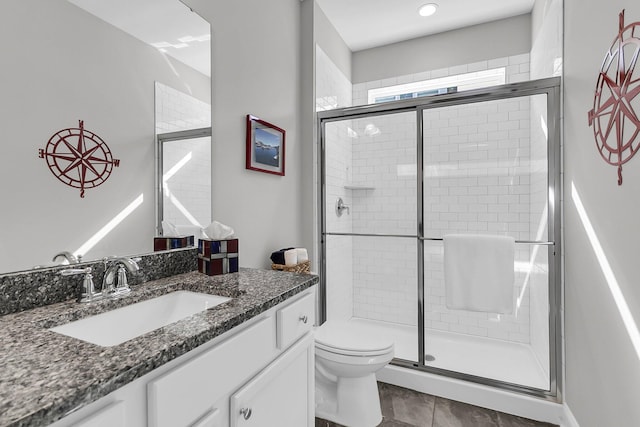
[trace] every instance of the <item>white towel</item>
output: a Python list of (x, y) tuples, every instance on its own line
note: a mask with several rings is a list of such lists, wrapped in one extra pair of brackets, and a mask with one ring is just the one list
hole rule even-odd
[(308, 252), (306, 248), (296, 248), (297, 256), (297, 263), (301, 263), (307, 261), (308, 261)]
[(285, 265), (290, 266), (296, 265), (298, 262), (296, 249), (291, 249), (284, 252), (285, 259)]
[(514, 239), (508, 236), (482, 235), (445, 235), (443, 239), (444, 243), (444, 271), (447, 308), (494, 313), (508, 314), (513, 312), (514, 300), (513, 296), (514, 286)]

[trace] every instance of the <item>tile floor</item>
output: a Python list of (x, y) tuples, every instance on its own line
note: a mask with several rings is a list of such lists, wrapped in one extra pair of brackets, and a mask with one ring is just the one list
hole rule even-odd
[[(378, 383), (383, 420), (379, 427), (553, 427), (553, 424), (535, 421), (491, 410), (422, 393), (383, 383)], [(337, 424), (316, 418), (315, 427), (343, 427)]]

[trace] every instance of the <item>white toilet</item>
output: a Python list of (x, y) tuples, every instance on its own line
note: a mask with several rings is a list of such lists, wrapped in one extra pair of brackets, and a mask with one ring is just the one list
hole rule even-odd
[(381, 422), (382, 417), (375, 373), (389, 363), (394, 356), (394, 343), (377, 336), (375, 332), (344, 321), (328, 321), (316, 329), (315, 337), (316, 397), (316, 417), (351, 427), (375, 427)]

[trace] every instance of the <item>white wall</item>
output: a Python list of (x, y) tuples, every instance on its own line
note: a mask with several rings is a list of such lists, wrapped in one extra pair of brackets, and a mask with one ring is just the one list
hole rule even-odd
[[(53, 255), (61, 250), (75, 251), (128, 205), (143, 194), (143, 202), (93, 249), (85, 253), (85, 260), (108, 255), (146, 253), (152, 251), (155, 217), (154, 168), (154, 81), (159, 81), (185, 91), (193, 88), (192, 94), (208, 102), (209, 96), (208, 78), (177, 62), (167, 59), (154, 49), (92, 16), (64, 0), (6, 0), (0, 7), (0, 37), (8, 41), (2, 49), (2, 68), (0, 72), (0, 112), (2, 119), (3, 142), (0, 146), (0, 187), (2, 196), (0, 218), (4, 225), (0, 229), (0, 272), (22, 269), (50, 261)], [(108, 145), (114, 157), (121, 161), (108, 180), (98, 187), (86, 190), (84, 198), (80, 198), (80, 191), (58, 181), (48, 169), (45, 160), (38, 158), (38, 148), (44, 148), (49, 138), (58, 130), (75, 127), (82, 118), (86, 129), (97, 133)]]
[[(212, 80), (213, 164), (213, 218), (234, 228), (240, 241), (240, 265), (244, 267), (269, 267), (269, 253), (283, 247), (303, 245), (307, 236), (312, 236), (312, 231), (308, 229), (303, 232), (302, 203), (303, 194), (302, 145), (312, 141), (301, 141), (301, 119), (301, 8), (299, 0), (224, 2), (214, 2), (203, 0), (186, 0), (186, 4), (212, 24)], [(286, 175), (282, 177), (245, 169), (245, 118), (247, 114), (255, 115), (286, 130)]]
[(537, 79), (541, 78), (561, 75), (562, 70), (563, 8), (563, 0), (536, 0), (534, 8), (532, 12), (532, 30), (531, 59), (531, 79)]
[[(638, 189), (640, 185), (640, 159), (636, 156), (623, 167), (623, 185), (618, 186), (616, 168), (605, 163), (597, 151), (592, 128), (588, 126), (587, 113), (592, 107), (596, 81), (604, 57), (618, 33), (620, 11), (626, 9), (626, 24), (640, 21), (640, 5), (637, 1), (625, 0), (597, 1), (565, 0), (564, 91), (565, 145), (564, 156), (565, 222), (565, 329), (566, 351), (566, 401), (581, 427), (622, 426), (640, 425), (640, 348), (634, 347), (632, 338), (637, 339), (637, 327), (632, 325), (640, 323), (640, 295), (638, 261), (640, 230), (638, 226)], [(572, 186), (576, 189), (611, 269), (611, 276), (605, 276), (602, 257), (598, 258), (579, 214)], [(625, 303), (628, 308), (627, 325), (623, 319)], [(634, 101), (638, 111), (637, 96)]]
[(325, 53), (338, 70), (351, 81), (352, 69), (352, 53), (339, 34), (333, 26), (317, 3), (313, 2), (315, 6), (314, 13), (314, 32), (316, 39), (316, 43)]
[[(319, 272), (319, 220), (319, 216), (316, 205), (318, 198), (318, 173), (317, 127), (315, 105), (315, 83), (316, 37), (314, 29), (315, 10), (316, 8), (315, 1), (304, 1), (301, 3), (300, 18), (301, 32), (300, 36), (301, 62), (300, 66), (301, 80), (301, 97), (300, 113), (301, 141), (303, 141), (301, 148), (301, 161), (302, 171), (301, 182), (303, 190), (299, 201), (302, 230), (302, 243), (308, 250), (312, 272)], [(318, 298), (317, 305), (317, 312), (320, 313), (320, 302)]]
[(531, 45), (531, 16), (528, 14), (519, 16), (407, 41), (355, 52), (352, 61), (352, 82), (355, 84), (367, 81), (378, 80), (396, 76), (443, 68), (521, 54), (529, 53)]

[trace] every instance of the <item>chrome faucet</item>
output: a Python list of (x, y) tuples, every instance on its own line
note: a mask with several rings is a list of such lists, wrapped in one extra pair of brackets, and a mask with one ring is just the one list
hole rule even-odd
[(132, 273), (141, 270), (137, 262), (141, 258), (117, 257), (115, 258), (103, 258), (105, 272), (104, 273), (102, 285), (102, 296), (108, 296), (110, 295), (115, 296), (127, 293), (131, 290), (128, 284), (126, 270)]
[(52, 260), (54, 262), (61, 256), (65, 258), (68, 264), (76, 264), (81, 262), (81, 255), (76, 256), (66, 250), (55, 255)]

